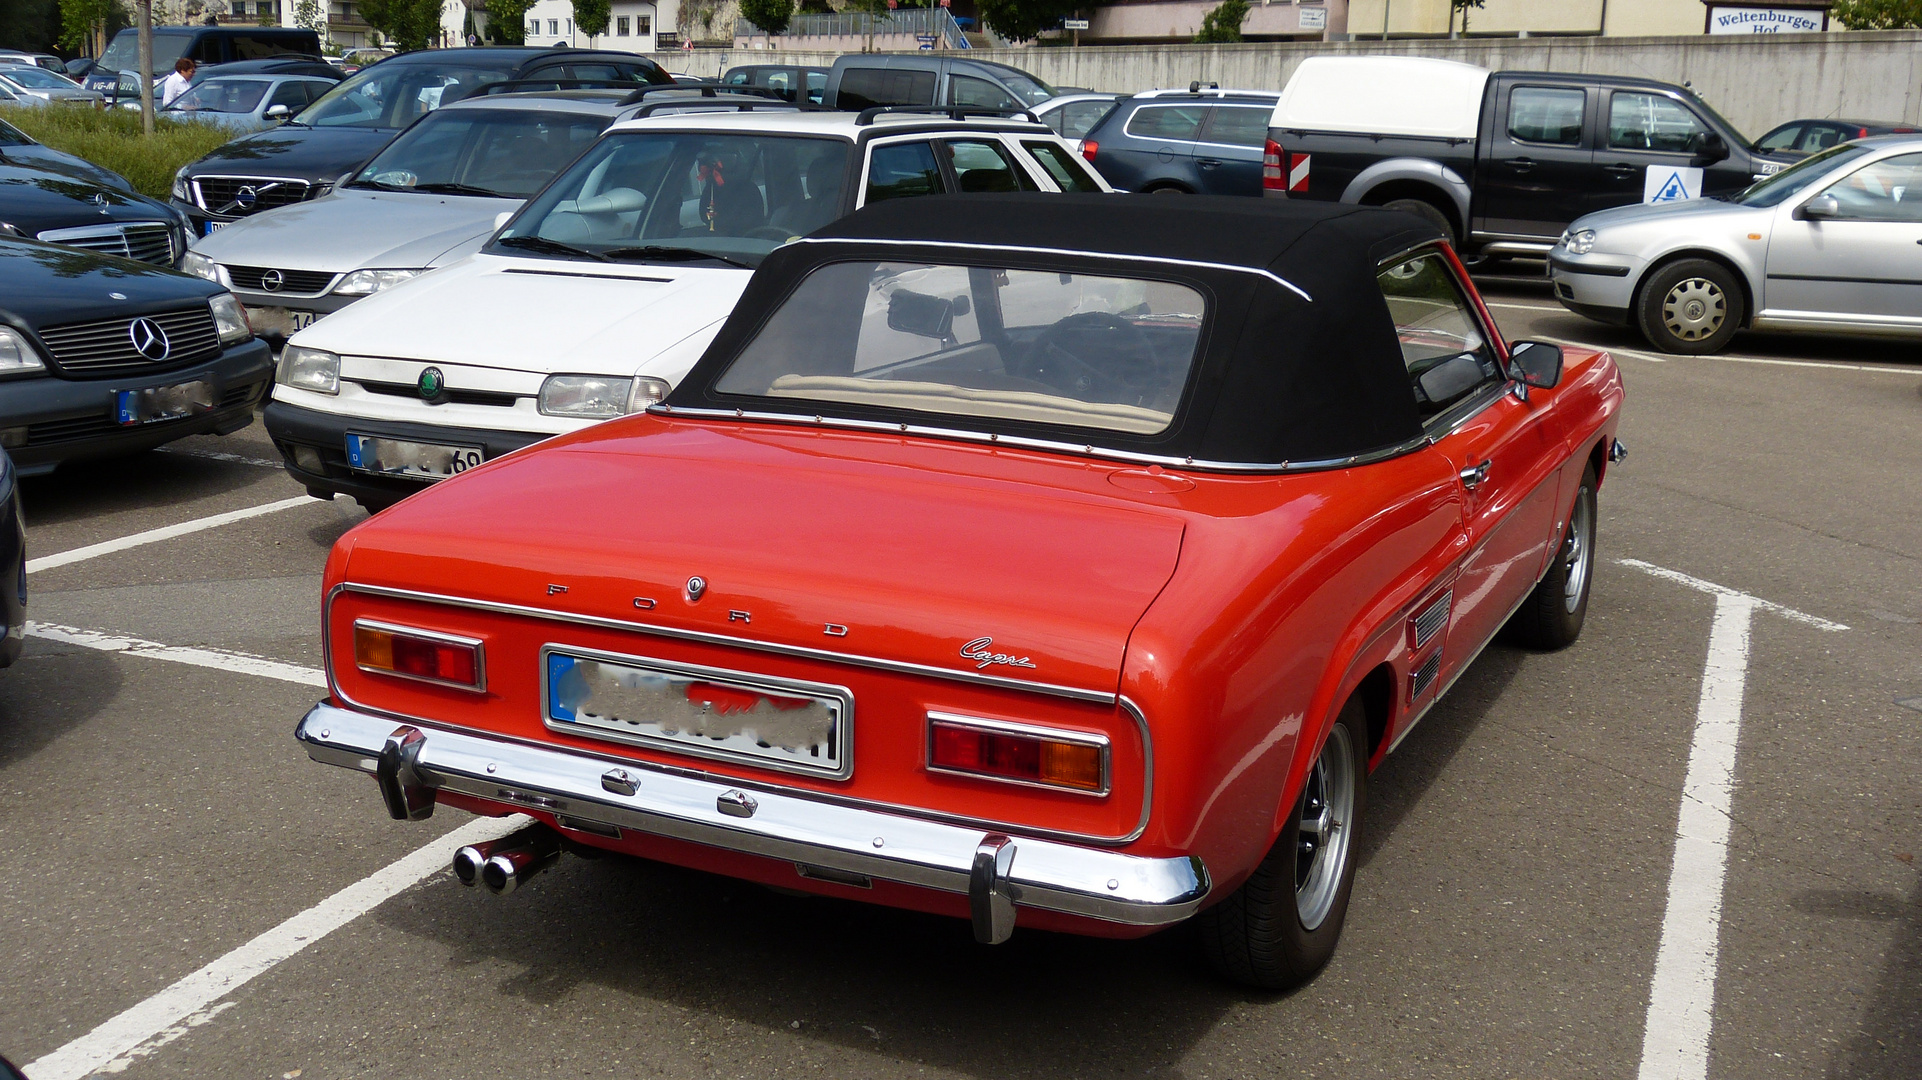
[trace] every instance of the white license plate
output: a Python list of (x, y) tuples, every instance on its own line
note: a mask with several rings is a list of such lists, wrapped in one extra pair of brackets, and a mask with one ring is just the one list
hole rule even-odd
[(353, 434), (347, 434), (346, 450), (350, 466), (359, 471), (390, 475), (400, 475), (436, 480), (459, 474), (483, 463), (486, 458), (479, 447), (423, 443)]
[(245, 309), (249, 326), (256, 335), (286, 338), (316, 323), (325, 313), (278, 307), (253, 306)]
[(212, 221), (208, 221), (204, 223), (204, 230), (203, 235), (211, 235), (224, 227), (228, 222)]
[(124, 427), (184, 417), (213, 408), (217, 400), (212, 384), (203, 379), (190, 382), (137, 390), (118, 391), (115, 396), (116, 421)]

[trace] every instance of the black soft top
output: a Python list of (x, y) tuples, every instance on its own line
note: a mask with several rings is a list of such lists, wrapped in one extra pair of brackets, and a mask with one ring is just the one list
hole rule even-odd
[(1152, 278), (1188, 283), (1210, 299), (1210, 308), (1190, 386), (1168, 430), (1151, 436), (972, 418), (912, 416), (896, 410), (836, 406), (845, 419), (913, 423), (1084, 446), (1113, 453), (1242, 468), (1330, 464), (1419, 440), (1422, 430), (1399, 342), (1376, 276), (1383, 260), (1443, 238), (1434, 227), (1410, 214), (1321, 202), (1218, 197), (1155, 198), (1117, 195), (973, 194), (892, 200), (867, 207), (767, 256), (715, 341), (666, 402), (667, 408), (803, 414), (811, 419), (819, 404), (718, 393), (712, 387), (773, 311), (813, 270), (831, 263), (858, 261), (964, 264)]

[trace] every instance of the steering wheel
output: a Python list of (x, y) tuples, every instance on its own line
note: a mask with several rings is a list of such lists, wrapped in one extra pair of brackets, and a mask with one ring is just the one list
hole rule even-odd
[(1044, 383), (1080, 400), (1143, 404), (1163, 387), (1158, 358), (1150, 338), (1130, 321), (1106, 312), (1084, 312), (1065, 317), (1039, 333), (1019, 369), (1010, 374)]

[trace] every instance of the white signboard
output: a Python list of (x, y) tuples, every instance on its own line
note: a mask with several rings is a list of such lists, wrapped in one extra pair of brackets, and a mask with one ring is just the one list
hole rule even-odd
[(1064, 19), (1062, 25), (1064, 29), (1072, 31), (1084, 31), (1090, 29), (1090, 20), (1084, 19)]
[(1698, 168), (1657, 165), (1650, 165), (1645, 168), (1644, 203), (1662, 203), (1697, 198), (1701, 195), (1703, 170)]
[(1327, 25), (1327, 10), (1323, 7), (1310, 7), (1304, 6), (1299, 9), (1299, 28), (1303, 30), (1324, 30)]
[(1823, 32), (1826, 28), (1826, 12), (1819, 8), (1783, 8), (1711, 5), (1709, 9), (1707, 34), (1755, 34)]

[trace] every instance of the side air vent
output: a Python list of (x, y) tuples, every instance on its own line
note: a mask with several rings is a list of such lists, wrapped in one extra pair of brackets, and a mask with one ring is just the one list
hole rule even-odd
[(1434, 637), (1447, 623), (1452, 607), (1452, 589), (1444, 592), (1427, 607), (1415, 616), (1411, 622), (1412, 643), (1411, 648), (1418, 650)]
[(1417, 700), (1431, 685), (1439, 672), (1442, 658), (1441, 651), (1438, 650), (1426, 660), (1414, 674), (1410, 682), (1410, 702)]

